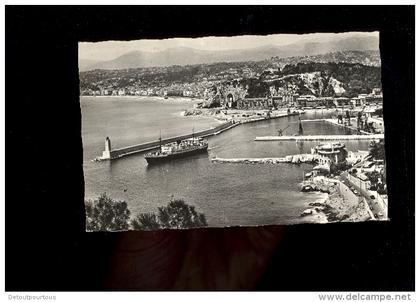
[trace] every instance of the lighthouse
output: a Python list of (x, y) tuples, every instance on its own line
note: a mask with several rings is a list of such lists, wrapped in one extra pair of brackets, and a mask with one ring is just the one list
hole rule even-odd
[(105, 149), (102, 154), (102, 159), (111, 159), (111, 142), (109, 138), (110, 137), (106, 137), (105, 142)]

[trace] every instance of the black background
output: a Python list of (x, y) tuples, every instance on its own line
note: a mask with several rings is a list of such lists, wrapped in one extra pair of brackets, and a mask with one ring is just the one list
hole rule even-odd
[[(371, 223), (288, 226), (284, 239), (277, 249), (264, 276), (256, 289), (273, 290), (414, 290), (414, 6), (350, 7), (263, 7), (259, 6), (213, 7), (30, 7), (6, 6), (6, 290), (101, 290), (110, 257), (118, 234), (85, 234), (84, 229), (84, 187), (82, 162), (81, 118), (78, 83), (78, 41), (89, 41), (222, 35), (358, 31), (380, 30), (385, 123), (390, 223)], [(230, 232), (229, 230), (217, 229), (213, 232)]]

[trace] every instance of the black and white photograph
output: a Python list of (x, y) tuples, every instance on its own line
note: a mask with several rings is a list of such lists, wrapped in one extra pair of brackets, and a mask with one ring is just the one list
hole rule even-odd
[(165, 228), (252, 226), (279, 224), (379, 221), (388, 220), (388, 206), (380, 56), (378, 32), (252, 35), (225, 37), (179, 38), (156, 40), (85, 42), (79, 44), (80, 95), (82, 121), (87, 231), (151, 230)]
[(357, 1), (352, 5), (311, 5), (297, 1), (293, 5), (222, 3), (194, 5), (186, 3), (172, 5), (158, 0), (152, 4), (127, 3), (108, 6), (96, 1), (86, 5), (4, 5), (4, 58), (4, 124), (4, 187), (4, 243), (4, 261), (0, 265), (5, 277), (3, 297), (10, 301), (193, 301), (233, 300), (244, 301), (415, 301), (415, 5), (366, 5)]

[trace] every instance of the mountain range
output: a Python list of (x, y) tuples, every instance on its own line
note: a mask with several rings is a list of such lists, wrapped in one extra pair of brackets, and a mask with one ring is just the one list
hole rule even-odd
[(255, 48), (245, 49), (236, 49), (215, 51), (203, 50), (185, 47), (169, 48), (165, 50), (156, 52), (136, 51), (132, 51), (124, 54), (112, 60), (104, 61), (99, 61), (79, 59), (79, 71), (85, 71), (99, 69), (113, 70), (148, 67), (157, 67), (177, 65), (210, 64), (210, 63), (223, 62), (258, 61), (269, 59), (273, 57), (282, 58), (296, 56), (307, 56), (323, 54), (333, 52), (355, 50), (359, 51), (374, 50), (379, 50), (379, 38), (370, 36), (354, 36), (336, 40), (332, 40), (325, 42), (317, 42), (295, 43), (282, 46), (272, 45), (267, 45)]

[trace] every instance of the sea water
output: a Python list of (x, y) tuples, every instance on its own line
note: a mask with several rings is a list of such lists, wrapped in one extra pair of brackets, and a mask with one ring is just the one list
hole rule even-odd
[[(307, 164), (298, 165), (286, 164), (238, 164), (212, 163), (209, 158), (279, 157), (300, 153), (309, 153), (316, 142), (297, 143), (292, 141), (254, 142), (255, 136), (277, 135), (278, 130), (288, 127), (282, 134), (292, 135), (298, 132), (298, 116), (293, 116), (245, 124), (209, 138), (209, 152), (156, 165), (148, 166), (143, 153), (136, 154), (112, 161), (96, 162), (90, 161), (103, 152), (105, 137), (110, 137), (113, 149), (158, 139), (160, 131), (163, 138), (192, 132), (207, 129), (221, 123), (210, 117), (183, 117), (181, 112), (193, 106), (193, 102), (174, 102), (169, 99), (164, 100), (129, 97), (81, 97), (83, 147), (84, 151), (83, 162), (85, 182), (85, 199), (94, 199), (104, 192), (113, 198), (126, 201), (132, 214), (154, 212), (160, 206), (166, 205), (173, 198), (182, 198), (206, 216), (209, 226), (285, 224), (312, 222), (310, 217), (300, 218), (300, 213), (307, 208), (309, 203), (326, 197), (321, 193), (300, 193), (300, 184), (305, 173), (311, 170), (312, 166)], [(324, 123), (315, 121), (303, 123), (304, 134), (348, 134), (347, 129)], [(331, 116), (331, 112), (324, 110), (318, 110), (303, 114), (302, 119), (318, 119)], [(345, 141), (347, 149), (354, 151), (368, 149), (368, 141)]]

